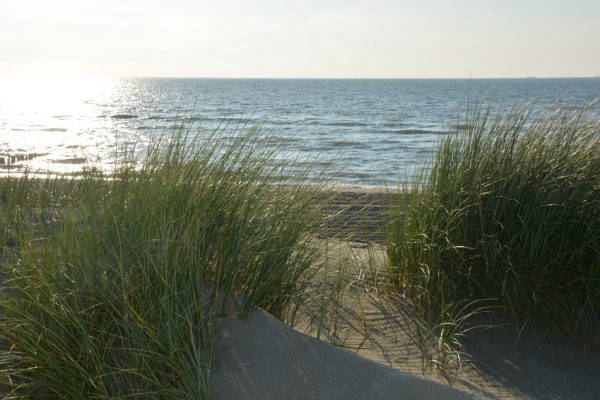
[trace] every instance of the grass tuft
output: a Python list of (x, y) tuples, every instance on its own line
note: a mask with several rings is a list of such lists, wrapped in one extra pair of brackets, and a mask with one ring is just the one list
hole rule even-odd
[(318, 228), (320, 213), (317, 201), (318, 186), (309, 186), (303, 176), (290, 176), (290, 165), (275, 164), (275, 149), (266, 145), (268, 139), (255, 128), (245, 133), (226, 134), (223, 130), (206, 135), (183, 130), (148, 145), (145, 149), (124, 149), (112, 175), (89, 167), (81, 176), (35, 179), (25, 176), (0, 180), (2, 239), (0, 311), (0, 388), (5, 398), (50, 399), (87, 398), (208, 399), (208, 380), (217, 319), (224, 314), (242, 314), (260, 306), (282, 319), (293, 319), (296, 305), (319, 252), (309, 237)]
[(481, 110), (471, 113), (467, 119), (464, 131), (452, 133), (441, 140), (437, 155), (432, 164), (418, 176), (412, 186), (406, 189), (408, 200), (393, 206), (387, 241), (391, 285), (437, 315), (445, 314), (450, 306), (459, 309), (464, 302), (476, 302), (478, 308), (485, 303), (510, 312), (517, 323), (534, 322), (548, 331), (559, 329), (571, 338), (591, 346), (600, 326), (600, 183), (600, 119), (584, 110), (568, 113), (557, 111), (534, 117), (527, 109), (515, 109), (507, 114), (494, 114)]

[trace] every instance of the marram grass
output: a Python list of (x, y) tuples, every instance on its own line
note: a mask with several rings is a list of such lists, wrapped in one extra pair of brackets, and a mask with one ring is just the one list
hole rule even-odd
[(273, 152), (257, 129), (229, 136), (220, 131), (207, 137), (183, 131), (149, 146), (142, 154), (127, 150), (110, 177), (92, 168), (76, 179), (67, 177), (32, 179), (25, 176), (0, 180), (1, 257), (2, 291), (0, 295), (0, 390), (3, 398), (52, 399), (129, 398), (152, 399), (207, 399), (211, 356), (217, 318), (237, 303), (242, 314), (258, 305), (284, 319), (293, 318), (295, 298), (302, 293), (318, 252), (308, 238), (318, 226), (317, 188), (301, 178), (289, 178), (286, 166), (275, 166)]
[(392, 286), (440, 313), (450, 305), (468, 302), (482, 302), (510, 312), (518, 323), (532, 322), (549, 330), (561, 329), (568, 336), (589, 345), (594, 342), (600, 329), (600, 118), (585, 111), (569, 113), (558, 112), (532, 117), (526, 109), (516, 109), (509, 113), (493, 115), (489, 112), (474, 112), (468, 118), (466, 131), (453, 133), (441, 140), (438, 153), (428, 170), (423, 171), (410, 189), (410, 202), (395, 207), (387, 238), (387, 248)]

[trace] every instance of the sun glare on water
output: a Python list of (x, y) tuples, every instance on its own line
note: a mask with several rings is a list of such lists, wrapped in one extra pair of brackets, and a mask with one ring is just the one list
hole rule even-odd
[(13, 170), (25, 166), (32, 171), (41, 170), (50, 170), (58, 172), (68, 172), (79, 169), (85, 158), (82, 154), (94, 145), (94, 134), (97, 129), (98, 110), (112, 98), (117, 83), (115, 79), (100, 77), (21, 76), (0, 76), (0, 161), (0, 169)]

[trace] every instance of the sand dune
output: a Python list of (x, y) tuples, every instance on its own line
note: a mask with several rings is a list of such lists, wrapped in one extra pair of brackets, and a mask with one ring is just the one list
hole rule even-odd
[(218, 334), (209, 387), (214, 399), (299, 399), (448, 399), (476, 399), (474, 395), (465, 393), (446, 385), (405, 373), (305, 335), (287, 326), (260, 309), (243, 320), (231, 315), (224, 318)]

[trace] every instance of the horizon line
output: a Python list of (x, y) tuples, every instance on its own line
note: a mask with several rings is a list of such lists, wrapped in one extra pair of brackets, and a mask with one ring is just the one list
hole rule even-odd
[(242, 80), (259, 79), (268, 80), (487, 80), (492, 79), (499, 80), (504, 79), (508, 80), (513, 79), (587, 79), (600, 78), (600, 75), (578, 76), (534, 76), (536, 75), (524, 76), (498, 77), (497, 76), (483, 77), (318, 77), (302, 76), (298, 77), (288, 76), (279, 77), (275, 76), (221, 76), (179, 75), (113, 75), (91, 74), (54, 74), (32, 73), (0, 73), (0, 77), (23, 77), (66, 78), (70, 77), (77, 78), (104, 78), (127, 79), (229, 79), (233, 80), (237, 79)]

